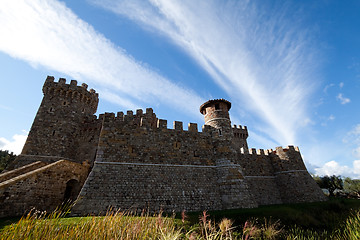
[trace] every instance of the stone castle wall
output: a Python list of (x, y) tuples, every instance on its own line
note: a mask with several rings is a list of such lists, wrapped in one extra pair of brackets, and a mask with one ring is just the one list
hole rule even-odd
[[(52, 211), (58, 206), (68, 199), (72, 198), (74, 200), (79, 192), (81, 187), (84, 183), (89, 171), (89, 166), (83, 165), (69, 161), (61, 160), (45, 166), (40, 166), (36, 169), (7, 180), (0, 183), (0, 217), (21, 215), (33, 208), (42, 211)], [(72, 182), (73, 186), (69, 186)]]
[(157, 119), (151, 108), (145, 112), (139, 111), (134, 115), (130, 111), (125, 115), (120, 112), (116, 118), (114, 113), (105, 113), (100, 137), (95, 165), (79, 196), (79, 201), (73, 210), (74, 214), (81, 214), (104, 213), (109, 206), (116, 208), (148, 209), (152, 211), (162, 210), (169, 211), (181, 211), (185, 209), (189, 211), (204, 209), (211, 210), (229, 208), (255, 207), (258, 205), (251, 196), (250, 191), (238, 165), (234, 164), (235, 156), (234, 151), (227, 146), (230, 142), (219, 141), (214, 148), (214, 141), (211, 137), (212, 129), (205, 127), (202, 132), (198, 132), (196, 124), (189, 124), (188, 131), (183, 130), (183, 122), (174, 122), (174, 129), (168, 129), (166, 120)]
[(214, 166), (193, 166), (169, 164), (150, 164), (97, 162), (94, 167), (79, 196), (79, 201), (72, 211), (73, 215), (105, 214), (109, 207), (125, 210), (144, 210), (157, 211), (162, 210), (170, 212), (173, 211), (181, 211), (185, 209), (189, 211), (196, 211), (200, 209), (221, 209), (221, 200), (219, 190), (217, 186), (216, 169)]
[(87, 90), (88, 85), (84, 84), (78, 86), (77, 81), (73, 80), (67, 85), (65, 78), (60, 78), (58, 82), (54, 82), (54, 77), (48, 76), (43, 87), (43, 92), (44, 96), (37, 113), (22, 151), (15, 161), (8, 167), (8, 171), (37, 161), (43, 161), (48, 163), (52, 163), (62, 159), (64, 159), (80, 163), (85, 162), (93, 163), (99, 138), (98, 138), (101, 128), (102, 120), (93, 115), (96, 111), (98, 102), (98, 95), (93, 89)]
[(101, 162), (117, 162), (138, 163), (161, 164), (194, 165), (215, 165), (214, 161), (211, 157), (213, 153), (213, 148), (211, 140), (206, 132), (197, 132), (197, 126), (192, 124), (189, 131), (184, 131), (181, 122), (174, 122), (175, 129), (168, 129), (166, 120), (157, 120), (159, 126), (147, 125), (141, 119), (149, 117), (147, 115), (151, 114), (152, 118), (156, 120), (156, 117), (149, 108), (150, 113), (133, 115), (121, 115), (122, 117), (115, 118), (114, 114), (105, 114), (102, 130), (100, 134), (96, 161)]
[[(254, 207), (262, 205), (298, 202), (321, 201), (326, 200), (320, 189), (312, 179), (306, 169), (298, 149), (291, 146), (284, 148), (279, 147), (274, 150), (262, 150), (248, 149), (247, 141), (248, 133), (246, 126), (231, 126), (229, 114), (231, 103), (223, 99), (209, 100), (200, 107), (200, 112), (204, 115), (205, 123), (200, 133), (196, 123), (189, 123), (187, 132), (183, 128), (183, 123), (175, 120), (173, 129), (168, 129), (166, 120), (158, 119), (152, 109), (132, 111), (113, 113), (106, 113), (95, 116), (99, 95), (93, 90), (88, 91), (86, 83), (80, 86), (73, 80), (67, 85), (64, 78), (55, 83), (53, 77), (48, 77), (43, 88), (44, 96), (23, 150), (9, 170), (39, 161), (50, 166), (59, 164), (62, 174), (51, 168), (53, 172), (48, 174), (38, 172), (40, 181), (30, 178), (23, 178), (23, 184), (13, 184), (3, 192), (3, 199), (13, 191), (17, 197), (28, 188), (43, 189), (40, 194), (35, 191), (26, 194), (18, 201), (13, 198), (7, 202), (20, 207), (18, 213), (34, 203), (31, 199), (45, 199), (48, 191), (51, 196), (51, 207), (61, 202), (68, 193), (64, 187), (64, 179), (71, 175), (73, 170), (69, 166), (82, 166), (86, 163), (91, 171), (82, 189), (73, 211), (75, 215), (97, 214), (106, 213), (109, 207), (124, 209), (140, 209), (174, 211), (192, 211)], [(81, 179), (75, 180), (83, 183), (87, 175), (86, 171), (81, 170)], [(34, 174), (35, 170), (21, 175)], [(13, 181), (16, 177), (6, 181)]]
[(274, 172), (273, 166), (271, 162), (271, 158), (268, 151), (259, 150), (253, 149), (248, 150), (250, 151), (243, 151), (245, 152), (238, 155), (238, 162), (242, 167), (245, 177), (252, 191), (254, 198), (259, 205), (279, 204), (282, 203), (281, 197), (275, 177)]

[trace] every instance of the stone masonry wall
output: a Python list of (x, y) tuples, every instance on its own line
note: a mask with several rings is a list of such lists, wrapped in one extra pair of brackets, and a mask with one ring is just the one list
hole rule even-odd
[(67, 85), (66, 80), (60, 77), (59, 82), (54, 82), (54, 77), (47, 77), (43, 89), (44, 97), (38, 111), (31, 128), (27, 139), (21, 154), (30, 155), (57, 156), (65, 158), (73, 159), (76, 154), (78, 147), (77, 139), (81, 134), (81, 130), (85, 119), (92, 116), (96, 112), (98, 101), (98, 94), (93, 90), (88, 91), (86, 83), (79, 87), (74, 79)]
[(284, 172), (276, 175), (276, 181), (281, 197), (283, 203), (292, 203), (309, 202), (326, 201), (327, 199), (320, 188), (307, 171), (295, 171), (291, 172)]
[(255, 200), (251, 190), (248, 185), (248, 183), (244, 177), (240, 166), (231, 162), (230, 160), (226, 159), (220, 159), (220, 158), (216, 160), (217, 178), (217, 182), (219, 186), (221, 196), (222, 208), (220, 209), (228, 209), (247, 208), (251, 208), (259, 206)]
[(276, 181), (272, 164), (271, 159), (267, 151), (253, 149), (247, 150), (245, 148), (244, 153), (238, 153), (238, 162), (242, 167), (245, 177), (253, 195), (256, 202), (260, 205), (278, 204), (282, 203), (281, 196)]
[(276, 177), (276, 181), (281, 197), (283, 203), (306, 202), (324, 201), (327, 199), (319, 187), (307, 171), (298, 148), (290, 146), (287, 148), (277, 147), (275, 151), (270, 154), (274, 169), (274, 174)]
[(81, 130), (76, 138), (77, 148), (76, 154), (73, 157), (74, 161), (80, 163), (85, 162), (83, 161), (89, 162), (92, 167), (95, 160), (99, 138), (100, 133), (102, 126), (103, 116), (98, 117), (97, 119), (95, 115), (88, 118), (82, 123)]
[(158, 211), (161, 209), (165, 211), (196, 211), (200, 209), (207, 210), (222, 209), (221, 198), (217, 182), (215, 166), (198, 166), (159, 164), (119, 163), (96, 162), (79, 196), (77, 205), (72, 209), (73, 215), (104, 214), (110, 208), (119, 208), (123, 210), (143, 210)]
[[(130, 110), (126, 115), (120, 113), (116, 116), (112, 113), (106, 113), (103, 117), (103, 125), (100, 134), (96, 163), (81, 193), (79, 202), (75, 208), (75, 214), (105, 213), (109, 207), (122, 208), (149, 208), (153, 211), (161, 209), (168, 211), (241, 208), (284, 203), (290, 197), (292, 202), (323, 200), (322, 196), (303, 196), (302, 191), (306, 191), (305, 187), (315, 188), (318, 186), (301, 183), (302, 177), (294, 177), (293, 186), (281, 185), (284, 171), (306, 171), (298, 150), (291, 147), (286, 149), (278, 148), (274, 151), (249, 149), (241, 149), (228, 138), (212, 137), (212, 127), (204, 125), (203, 132), (198, 132), (196, 124), (189, 125), (189, 131), (184, 131), (181, 122), (174, 122), (174, 129), (168, 129), (166, 120), (158, 120), (152, 110), (148, 109), (146, 113), (138, 110), (135, 116)], [(202, 191), (199, 196), (188, 198), (197, 190)], [(185, 195), (178, 194), (181, 188)], [(294, 185), (302, 187), (296, 189)], [(209, 191), (211, 185), (213, 193)], [(205, 200), (208, 193), (209, 200)]]
[(134, 121), (135, 115), (130, 117), (127, 115), (122, 118), (116, 118), (111, 113), (105, 116), (102, 130), (100, 136), (96, 161), (103, 162), (149, 163), (150, 164), (166, 164), (189, 165), (207, 165), (212, 166), (216, 164), (212, 158), (214, 150), (211, 140), (206, 132), (197, 132), (197, 127), (191, 126), (189, 131), (184, 131), (181, 122), (175, 122), (175, 129), (167, 129), (167, 125), (166, 120), (158, 120), (159, 127), (154, 128), (153, 126), (139, 125)]
[[(135, 116), (129, 110), (127, 115), (106, 113), (104, 118), (95, 165), (79, 197), (79, 201), (73, 210), (74, 214), (105, 213), (109, 207), (122, 208), (148, 208), (153, 211), (162, 209), (166, 211), (195, 211), (207, 209), (225, 209), (247, 207), (256, 207), (257, 203), (253, 199), (247, 184), (241, 172), (241, 167), (233, 163), (236, 155), (228, 140), (212, 139), (209, 131), (205, 128), (202, 132), (198, 132), (195, 124), (189, 124), (188, 131), (184, 131), (181, 122), (174, 122), (174, 129), (168, 129), (166, 120), (158, 120), (157, 126), (146, 123), (151, 122), (157, 117), (149, 110), (144, 114), (139, 110)], [(146, 122), (144, 118), (153, 119)]]
[[(189, 123), (187, 132), (183, 128), (183, 123), (175, 120), (173, 129), (168, 129), (166, 120), (158, 119), (151, 109), (124, 112), (100, 114), (98, 119), (95, 115), (98, 103), (98, 95), (93, 89), (87, 90), (86, 83), (79, 86), (74, 79), (67, 85), (65, 79), (60, 78), (58, 82), (54, 82), (54, 77), (48, 76), (43, 87), (44, 97), (35, 118), (22, 152), (6, 170), (17, 169), (0, 177), (0, 216), (20, 215), (34, 206), (40, 210), (52, 210), (66, 199), (74, 199), (82, 188), (79, 200), (73, 211), (76, 215), (97, 214), (105, 214), (109, 207), (125, 209), (180, 211), (184, 210), (191, 211), (255, 207), (259, 205), (299, 202), (322, 201), (327, 199), (308, 173), (298, 149), (293, 147), (283, 148), (279, 147), (274, 150), (248, 150), (247, 140), (248, 134), (247, 127), (232, 125), (228, 114), (232, 104), (224, 99), (209, 100), (200, 107), (200, 111), (206, 121), (200, 133), (197, 124)], [(19, 167), (33, 163), (23, 168)], [(90, 168), (91, 172), (87, 179)]]
[[(21, 215), (33, 208), (40, 210), (52, 211), (65, 200), (66, 191), (71, 194), (71, 189), (67, 189), (67, 184), (70, 180), (77, 182), (79, 186), (82, 186), (88, 174), (88, 166), (84, 166), (80, 164), (64, 160), (59, 161), (48, 165), (0, 183), (0, 217)], [(78, 192), (73, 192), (72, 195), (77, 196)]]
[(5, 171), (0, 174), (0, 183), (8, 180), (15, 177), (29, 172), (44, 166), (46, 165), (46, 163), (39, 161), (38, 161), (13, 170), (9, 171)]

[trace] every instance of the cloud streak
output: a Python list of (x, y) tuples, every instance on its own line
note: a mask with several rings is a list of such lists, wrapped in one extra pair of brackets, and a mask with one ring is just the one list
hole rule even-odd
[[(139, 63), (122, 49), (116, 46), (102, 35), (94, 30), (90, 25), (80, 19), (62, 3), (54, 0), (45, 0), (21, 1), (5, 0), (0, 2), (0, 29), (1, 33), (0, 44), (0, 50), (14, 57), (28, 62), (33, 65), (40, 65), (50, 69), (65, 73), (76, 78), (89, 83), (94, 83), (102, 87), (107, 95), (106, 99), (117, 103), (123, 107), (147, 105), (152, 102), (159, 101), (172, 106), (181, 106), (184, 112), (190, 114), (197, 113), (197, 108), (204, 100), (193, 91), (179, 86)], [(191, 103), (184, 106), (184, 102)]]
[(294, 25), (286, 24), (287, 16), (283, 15), (286, 6), (275, 8), (268, 13), (255, 1), (200, 1), (168, 1), (162, 0), (136, 1), (108, 1), (90, 0), (90, 2), (130, 19), (149, 30), (165, 36), (195, 59), (212, 77), (217, 84), (226, 91), (233, 101), (242, 102), (236, 108), (244, 108), (263, 121), (262, 127), (257, 130), (275, 138), (278, 143), (287, 144), (295, 142), (298, 128), (306, 124), (302, 119), (308, 119), (306, 110), (308, 97), (314, 88), (311, 75), (314, 64), (312, 55), (308, 48), (308, 34)]
[(342, 165), (335, 161), (331, 161), (326, 163), (321, 167), (315, 168), (315, 174), (318, 175), (322, 176), (327, 175), (329, 176), (334, 175), (339, 175), (343, 176), (356, 178), (360, 178), (360, 160), (355, 160), (354, 162), (353, 160), (353, 164), (352, 168), (348, 167), (349, 166)]
[(20, 154), (23, 147), (27, 138), (27, 132), (25, 131), (24, 130), (23, 134), (16, 134), (13, 136), (11, 140), (5, 139), (7, 138), (0, 137), (0, 149), (3, 150), (7, 150), (14, 153), (15, 154)]
[(345, 97), (344, 97), (342, 93), (339, 93), (336, 98), (339, 102), (340, 101), (341, 104), (344, 105), (351, 102), (351, 100), (349, 98)]

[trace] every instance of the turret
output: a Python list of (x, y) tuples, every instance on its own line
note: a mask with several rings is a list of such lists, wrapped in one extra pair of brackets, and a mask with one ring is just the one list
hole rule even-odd
[(206, 102), (200, 106), (200, 111), (204, 116), (205, 121), (205, 125), (208, 125), (214, 128), (215, 132), (217, 132), (217, 134), (215, 135), (222, 137), (231, 138), (233, 134), (232, 132), (231, 123), (229, 115), (229, 111), (231, 107), (231, 103), (228, 101), (224, 99), (213, 99), (215, 100), (210, 100)]
[(49, 156), (56, 157), (60, 157), (68, 159), (74, 159), (76, 155), (76, 151), (79, 144), (77, 140), (81, 134), (81, 130), (85, 120), (92, 117), (96, 111), (98, 103), (98, 95), (93, 89), (87, 90), (87, 84), (77, 85), (77, 80), (71, 80), (70, 84), (66, 84), (65, 78), (60, 78), (58, 82), (54, 82), (54, 77), (48, 76), (44, 84), (43, 89), (44, 96), (30, 131), (26, 142), (22, 151), (22, 155)]
[(247, 139), (248, 137), (248, 131), (246, 126), (242, 127), (241, 125), (237, 126), (238, 125), (233, 125), (233, 141), (232, 141), (236, 148), (241, 148), (248, 149)]

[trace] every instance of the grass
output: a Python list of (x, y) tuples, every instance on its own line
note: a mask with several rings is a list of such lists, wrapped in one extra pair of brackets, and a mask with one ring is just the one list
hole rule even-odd
[[(338, 228), (340, 224), (344, 223), (353, 211), (360, 210), (360, 200), (352, 199), (331, 198), (328, 202), (324, 202), (289, 204), (262, 206), (258, 208), (250, 209), (240, 209), (217, 211), (210, 211), (209, 213), (214, 221), (219, 221), (225, 217), (233, 220), (235, 226), (243, 226), (248, 219), (257, 219), (262, 225), (266, 219), (278, 220), (285, 229), (289, 229), (295, 226), (304, 229), (308, 229), (332, 232)], [(189, 213), (189, 220), (191, 224), (197, 224), (198, 216), (202, 213), (198, 212)]]
[(43, 212), (36, 212), (31, 212), (16, 223), (6, 226), (2, 230), (0, 239), (162, 239), (178, 239), (177, 237), (180, 233), (180, 228), (176, 227), (177, 220), (173, 218), (166, 218), (159, 214), (155, 216), (150, 216), (146, 214), (142, 216), (136, 217), (128, 213), (117, 211), (116, 212), (110, 211), (105, 216), (99, 217), (90, 217), (64, 218), (68, 212), (55, 211), (49, 215)]
[(255, 209), (243, 209), (183, 214), (176, 217), (174, 215), (166, 218), (164, 214), (151, 215), (147, 213), (137, 216), (129, 212), (109, 211), (106, 216), (98, 217), (86, 217), (66, 218), (68, 211), (56, 211), (50, 214), (34, 211), (20, 219), (6, 219), (2, 222), (3, 226), (0, 233), (0, 239), (175, 239), (211, 240), (220, 239), (243, 239), (247, 240), (254, 239), (348, 239), (360, 239), (360, 200), (332, 199), (328, 202), (271, 206), (262, 207)]

